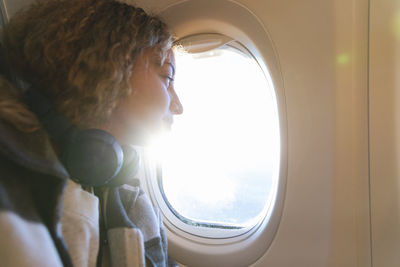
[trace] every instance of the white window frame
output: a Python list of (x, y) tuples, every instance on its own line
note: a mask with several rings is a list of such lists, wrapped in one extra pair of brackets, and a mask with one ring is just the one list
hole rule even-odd
[(152, 162), (145, 154), (143, 160), (144, 166), (144, 172), (142, 180), (142, 187), (149, 195), (154, 205), (159, 207), (163, 216), (169, 243), (169, 254), (176, 260), (184, 265), (195, 266), (200, 264), (204, 266), (246, 266), (253, 263), (264, 254), (271, 244), (277, 232), (283, 210), (287, 175), (287, 130), (285, 97), (278, 57), (266, 28), (254, 14), (243, 6), (231, 1), (204, 1), (207, 3), (200, 3), (200, 1), (185, 1), (171, 6), (164, 10), (161, 15), (180, 38), (201, 33), (214, 33), (229, 36), (245, 46), (257, 61), (265, 74), (268, 82), (274, 87), (279, 120), (281, 145), (280, 156), (279, 177), (275, 192), (266, 208), (269, 208), (264, 217), (251, 228), (235, 229), (218, 229), (191, 226), (185, 223), (175, 216), (166, 203), (159, 187), (156, 162)]
[[(173, 225), (186, 233), (203, 238), (216, 239), (225, 239), (242, 236), (244, 238), (258, 228), (268, 212), (273, 205), (274, 200), (276, 196), (277, 182), (279, 174), (276, 169), (273, 175), (273, 183), (268, 198), (264, 204), (264, 207), (257, 217), (253, 218), (252, 222), (248, 223), (246, 227), (238, 227), (238, 225), (225, 223), (221, 224), (217, 223), (197, 222), (184, 217), (169, 204), (166, 196), (163, 191), (162, 184), (162, 174), (161, 165), (156, 166), (149, 162), (148, 165), (147, 181), (151, 181), (148, 187), (156, 203), (162, 210), (165, 218)], [(209, 51), (218, 48), (228, 47), (256, 61), (253, 55), (243, 45), (229, 37), (219, 34), (199, 34), (186, 37), (178, 42), (184, 46), (185, 51), (199, 53)], [(151, 160), (150, 155), (147, 160)], [(280, 158), (278, 153), (277, 157)], [(199, 44), (196, 43), (198, 40)]]

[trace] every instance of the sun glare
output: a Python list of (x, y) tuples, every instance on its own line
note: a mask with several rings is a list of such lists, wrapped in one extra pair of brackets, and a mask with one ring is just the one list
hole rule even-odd
[(162, 171), (164, 191), (168, 200), (175, 210), (188, 219), (202, 222), (233, 223), (243, 224), (257, 216), (262, 212), (271, 191), (276, 166), (279, 159), (279, 130), (272, 88), (270, 88), (261, 69), (253, 58), (233, 48), (224, 48), (200, 54), (177, 54), (177, 72), (175, 86), (185, 109), (184, 115), (176, 116), (172, 132), (157, 139), (152, 148), (152, 152), (162, 163)]

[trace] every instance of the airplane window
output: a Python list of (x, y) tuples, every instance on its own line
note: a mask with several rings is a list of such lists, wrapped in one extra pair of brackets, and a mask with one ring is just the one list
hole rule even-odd
[(280, 142), (278, 116), (272, 85), (268, 83), (265, 74), (251, 54), (237, 42), (232, 42), (206, 52), (196, 53), (178, 51), (176, 58), (177, 71), (175, 79), (175, 88), (184, 106), (184, 114), (175, 117), (173, 129), (162, 141), (162, 159), (158, 182), (166, 202), (175, 216), (188, 225), (213, 228), (236, 229), (252, 227), (264, 217), (273, 200), (277, 184), (280, 153)]

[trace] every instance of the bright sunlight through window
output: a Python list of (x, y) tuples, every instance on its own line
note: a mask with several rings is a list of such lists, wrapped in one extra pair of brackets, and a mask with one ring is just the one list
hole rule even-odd
[(176, 116), (172, 131), (163, 139), (162, 167), (160, 183), (165, 198), (174, 214), (187, 224), (218, 228), (240, 228), (253, 226), (265, 215), (272, 200), (278, 177), (279, 153), (280, 146), (278, 117), (273, 89), (267, 80), (256, 60), (250, 55), (230, 46), (225, 46), (211, 51), (195, 54), (178, 52), (176, 60), (177, 69), (175, 87), (184, 107), (184, 115)]

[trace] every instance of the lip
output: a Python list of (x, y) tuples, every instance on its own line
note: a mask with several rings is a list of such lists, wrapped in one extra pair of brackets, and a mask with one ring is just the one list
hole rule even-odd
[(165, 123), (166, 124), (169, 126), (171, 126), (174, 122), (174, 120), (172, 116), (168, 116), (163, 119), (163, 120)]

